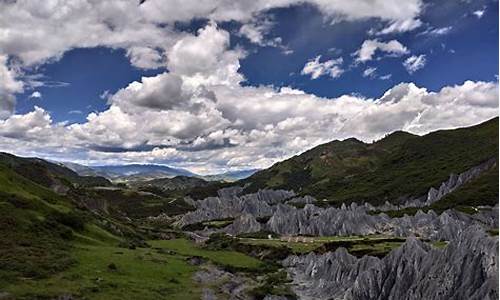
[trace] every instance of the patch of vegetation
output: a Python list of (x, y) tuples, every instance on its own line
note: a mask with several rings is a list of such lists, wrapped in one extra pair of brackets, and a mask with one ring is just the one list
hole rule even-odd
[(107, 245), (92, 246), (78, 244), (72, 251), (72, 258), (75, 262), (71, 267), (48, 278), (37, 280), (24, 280), (14, 285), (8, 285), (3, 290), (10, 293), (20, 299), (52, 299), (64, 295), (71, 295), (76, 298), (97, 299), (200, 299), (200, 289), (192, 284), (192, 277), (197, 268), (187, 263), (184, 257), (180, 256), (161, 253), (149, 248), (125, 249)]
[(187, 225), (182, 228), (184, 230), (189, 231), (193, 231), (202, 230), (206, 228), (219, 229), (223, 228), (233, 223), (234, 222), (234, 218), (227, 218), (225, 219), (213, 220), (196, 223)]
[(349, 253), (360, 258), (366, 255), (375, 256), (380, 258), (385, 256), (392, 250), (400, 246), (405, 242), (405, 238), (392, 237), (388, 238), (381, 238), (371, 239), (368, 237), (358, 240), (354, 240), (332, 241), (325, 243), (320, 247), (315, 250), (315, 252), (322, 253), (326, 252), (333, 251), (341, 247), (346, 248)]
[(232, 183), (222, 182), (210, 182), (205, 186), (198, 186), (194, 187), (188, 191), (187, 190), (186, 196), (188, 196), (192, 198), (192, 199), (199, 200), (204, 199), (208, 197), (213, 197), (218, 196), (218, 190), (219, 190), (226, 187), (232, 186)]
[(267, 274), (258, 286), (250, 290), (249, 294), (259, 300), (264, 299), (268, 295), (274, 295), (286, 297), (288, 299), (297, 299), (296, 295), (293, 292), (290, 287), (291, 280), (287, 278), (287, 274), (284, 270), (280, 270), (273, 273)]
[(212, 248), (206, 248), (196, 247), (191, 241), (184, 239), (174, 239), (170, 240), (149, 241), (148, 243), (155, 248), (162, 248), (172, 250), (181, 255), (188, 256), (196, 256), (205, 258), (217, 264), (222, 266), (226, 265), (244, 269), (256, 269), (262, 267), (262, 262), (257, 259), (233, 250), (227, 250), (228, 248), (220, 248), (225, 250), (220, 250)]
[(103, 189), (95, 189), (91, 191), (87, 190), (83, 191), (87, 194), (91, 193), (92, 196), (106, 202), (111, 208), (110, 214), (111, 213), (116, 216), (120, 216), (124, 214), (129, 217), (135, 219), (145, 218), (149, 216), (155, 216), (163, 213), (171, 216), (185, 213), (194, 209), (181, 198), (166, 198), (154, 194), (132, 190), (114, 188), (112, 189), (105, 188)]
[[(465, 184), (456, 190), (431, 205), (432, 209), (440, 211), (448, 208), (461, 207), (472, 207), (484, 205), (494, 206), (498, 203), (499, 195), (499, 181), (498, 174), (499, 170), (497, 166), (486, 171), (479, 177)], [(467, 212), (475, 213), (474, 209)]]
[(499, 229), (497, 228), (493, 229), (488, 230), (488, 233), (492, 236), (498, 236), (499, 234)]
[(237, 236), (239, 238), (258, 239), (268, 239), (269, 237), (273, 238), (277, 238), (279, 236), (275, 233), (270, 231), (258, 231), (260, 232), (244, 233)]

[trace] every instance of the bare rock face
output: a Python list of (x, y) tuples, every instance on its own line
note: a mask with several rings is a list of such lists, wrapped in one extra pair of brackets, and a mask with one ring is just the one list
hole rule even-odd
[(294, 289), (300, 299), (351, 299), (356, 300), (385, 299), (405, 299), (409, 300), (428, 299), (497, 299), (499, 295), (498, 280), (498, 238), (489, 237), (480, 226), (471, 226), (462, 232), (443, 249), (434, 248), (414, 238), (410, 238), (400, 247), (382, 259), (366, 256), (360, 259), (349, 254), (342, 248), (322, 255), (310, 254), (303, 256), (291, 256), (282, 263), (288, 268), (295, 284)]
[(440, 184), (438, 188), (430, 187), (430, 188), (425, 196), (409, 199), (404, 204), (396, 205), (386, 202), (382, 205), (375, 207), (370, 207), (369, 210), (387, 211), (396, 210), (413, 207), (421, 207), (428, 206), (436, 202), (463, 185), (480, 176), (484, 172), (496, 166), (497, 162), (496, 158), (492, 158), (459, 174), (450, 174), (448, 179)]
[(273, 232), (284, 235), (314, 235), (318, 236), (333, 235), (373, 234), (377, 232), (378, 223), (384, 220), (387, 222), (390, 219), (386, 216), (374, 216), (367, 214), (363, 208), (355, 206), (347, 208), (345, 205), (339, 209), (333, 208), (327, 208), (325, 209), (317, 207), (311, 204), (307, 204), (303, 209), (298, 209), (287, 205), (279, 204), (271, 218), (268, 221), (266, 225), (267, 229)]
[[(281, 235), (303, 235), (326, 236), (338, 235), (342, 236), (357, 235), (364, 235), (380, 233), (404, 237), (413, 235), (435, 240), (451, 240), (470, 225), (479, 222), (472, 217), (452, 210), (448, 210), (439, 215), (432, 211), (426, 213), (419, 211), (413, 216), (406, 215), (400, 218), (391, 218), (384, 214), (374, 215), (368, 214), (365, 206), (358, 206), (354, 203), (348, 207), (344, 205), (340, 208), (320, 208), (310, 204), (301, 209), (282, 204), (277, 205), (273, 215), (266, 224), (266, 229)], [(492, 215), (487, 218), (496, 219)]]
[(203, 200), (193, 202), (197, 210), (186, 214), (175, 224), (181, 227), (186, 225), (193, 224), (205, 221), (218, 219), (235, 218), (241, 215), (250, 214), (257, 218), (271, 216), (274, 210), (273, 206), (278, 203), (282, 203), (287, 199), (292, 197), (296, 194), (292, 191), (278, 190), (260, 190), (256, 193), (240, 196), (241, 188), (228, 188), (219, 191), (219, 197), (209, 197)]
[(259, 232), (261, 229), (261, 224), (250, 214), (244, 214), (235, 219), (233, 223), (223, 229), (224, 232), (229, 234), (232, 235), (236, 235), (244, 233), (248, 233)]
[(496, 158), (493, 158), (458, 175), (454, 174), (451, 174), (448, 180), (442, 183), (438, 189), (432, 188), (429, 191), (424, 205), (430, 205), (435, 202), (439, 200), (446, 195), (452, 192), (464, 184), (478, 177), (485, 171), (497, 165)]

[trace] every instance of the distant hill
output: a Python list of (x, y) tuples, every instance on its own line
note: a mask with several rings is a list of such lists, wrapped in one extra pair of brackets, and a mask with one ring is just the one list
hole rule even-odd
[(166, 177), (171, 178), (177, 176), (184, 176), (193, 177), (198, 175), (184, 169), (171, 167), (163, 165), (149, 164), (139, 164), (117, 165), (87, 166), (71, 163), (62, 163), (66, 166), (81, 175), (96, 175), (105, 177), (114, 181), (137, 181), (141, 180), (143, 181)]
[(208, 186), (209, 182), (197, 177), (178, 176), (171, 178), (159, 178), (145, 181), (129, 182), (128, 185), (142, 189), (149, 188), (157, 188), (163, 191), (178, 190), (190, 189), (195, 187), (199, 187)]
[(200, 177), (208, 181), (222, 181), (231, 182), (247, 178), (260, 170), (258, 169), (250, 169), (246, 170), (236, 171), (231, 171), (219, 174), (209, 175), (207, 175)]
[(231, 171), (219, 174), (207, 175), (199, 175), (184, 169), (170, 167), (165, 165), (147, 164), (112, 165), (90, 166), (83, 165), (71, 162), (63, 162), (58, 164), (60, 164), (72, 170), (82, 176), (102, 176), (114, 181), (125, 181), (129, 182), (148, 181), (156, 179), (169, 178), (173, 178), (179, 176), (200, 178), (207, 181), (219, 181), (232, 182), (247, 178), (259, 170), (257, 169), (252, 169), (236, 171)]
[(81, 176), (76, 172), (60, 164), (54, 163), (38, 158), (29, 158), (19, 157), (6, 153), (0, 153), (0, 164), (12, 169), (17, 173), (45, 187), (54, 187), (58, 186), (62, 187), (69, 184), (84, 186), (108, 186), (112, 184), (106, 178), (93, 174), (89, 174), (89, 176)]
[[(438, 131), (422, 136), (418, 136), (399, 131), (388, 135), (379, 141), (369, 144), (352, 138), (341, 141), (336, 140), (316, 147), (301, 154), (276, 164), (269, 168), (258, 172), (248, 178), (238, 182), (238, 184), (247, 184), (246, 192), (255, 191), (262, 188), (287, 189), (328, 201), (332, 204), (346, 202), (369, 202), (373, 204), (381, 204), (387, 201), (398, 203), (408, 198), (424, 195), (430, 187), (436, 187), (448, 178), (451, 173), (460, 173), (491, 158), (498, 157), (498, 117), (481, 124), (466, 128)], [(498, 184), (496, 184), (496, 191), (484, 194), (495, 195), (498, 200)], [(489, 177), (498, 182), (498, 173), (494, 173)]]

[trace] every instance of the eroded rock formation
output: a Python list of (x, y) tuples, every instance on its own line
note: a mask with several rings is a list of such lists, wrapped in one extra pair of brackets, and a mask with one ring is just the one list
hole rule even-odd
[(498, 299), (498, 237), (489, 237), (480, 226), (471, 226), (462, 232), (443, 249), (435, 248), (414, 238), (410, 238), (400, 247), (392, 251), (382, 259), (368, 256), (358, 259), (342, 248), (321, 255), (312, 253), (304, 256), (291, 256), (284, 261), (284, 265), (288, 267), (295, 284), (294, 290), (301, 299), (348, 299), (359, 300), (382, 299), (406, 300), (427, 299)]

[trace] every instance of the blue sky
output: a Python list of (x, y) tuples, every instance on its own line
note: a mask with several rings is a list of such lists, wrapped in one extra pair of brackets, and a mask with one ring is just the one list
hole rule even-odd
[[(202, 173), (264, 166), (331, 139), (352, 136), (369, 141), (395, 130), (403, 129), (420, 134), (436, 129), (470, 125), (497, 114), (498, 104), (493, 102), (498, 93), (498, 2), (489, 0), (473, 1), (423, 1), (394, 2), (395, 10), (384, 7), (389, 2), (377, 1), (367, 4), (360, 0), (349, 4), (311, 0), (298, 4), (248, 4), (237, 2), (234, 8), (219, 0), (207, 8), (187, 0), (185, 7), (169, 8), (169, 1), (158, 4), (151, 0), (140, 6), (134, 1), (114, 1), (93, 8), (83, 0), (68, 8), (83, 24), (77, 29), (55, 17), (62, 6), (51, 3), (27, 5), (3, 3), (4, 11), (29, 12), (9, 15), (4, 24), (14, 35), (0, 35), (0, 58), (4, 57), (4, 94), (0, 93), (6, 110), (0, 128), (4, 150), (71, 160), (84, 160), (90, 163), (151, 162), (179, 165)], [(278, 132), (299, 123), (310, 124), (308, 116), (321, 118), (327, 133), (318, 136), (296, 129), (270, 141)], [(45, 146), (28, 137), (35, 132), (55, 131), (64, 137)], [(451, 104), (457, 113), (440, 122), (426, 116)], [(381, 104), (384, 93), (398, 97), (396, 102), (406, 102), (388, 112)], [(470, 97), (468, 92), (480, 98), (473, 103), (479, 111), (464, 107), (458, 99)], [(40, 33), (30, 33), (15, 23), (36, 25)], [(373, 51), (362, 59), (364, 45), (376, 45)], [(364, 110), (372, 112), (361, 121), (352, 119), (365, 114)], [(112, 154), (95, 149), (123, 149)], [(260, 142), (275, 145), (259, 151)], [(390, 124), (382, 123), (387, 117), (397, 121)], [(56, 32), (44, 31), (56, 25)], [(156, 156), (152, 159), (151, 149), (156, 149)], [(206, 159), (211, 159), (213, 165), (207, 166)], [(136, 80), (138, 87), (128, 86)], [(363, 101), (375, 106), (364, 107)], [(60, 144), (71, 145), (61, 150)], [(89, 115), (97, 117), (88, 122)], [(370, 127), (369, 122), (381, 125)], [(485, 96), (491, 102), (483, 103)]]
[[(294, 52), (286, 56), (280, 48), (255, 46), (236, 34), (233, 24), (221, 24), (221, 28), (233, 29), (232, 46), (243, 46), (251, 53), (241, 61), (241, 72), (247, 80), (245, 84), (256, 85), (291, 86), (322, 97), (337, 97), (344, 94), (357, 93), (370, 97), (378, 97), (391, 87), (400, 82), (411, 82), (435, 91), (447, 85), (460, 84), (467, 80), (492, 81), (498, 73), (498, 2), (476, 1), (469, 3), (457, 1), (437, 1), (429, 3), (421, 17), (422, 21), (436, 28), (452, 27), (449, 33), (438, 36), (421, 34), (424, 29), (402, 34), (385, 35), (384, 39), (396, 39), (416, 53), (425, 54), (427, 59), (426, 67), (411, 75), (407, 72), (398, 57), (382, 59), (355, 66), (339, 78), (321, 77), (315, 80), (299, 73), (309, 59), (321, 54), (323, 60), (342, 56), (348, 65), (353, 63), (352, 53), (356, 51), (365, 39), (370, 38), (368, 31), (377, 24), (372, 19), (353, 22), (344, 21), (332, 25), (314, 6), (306, 5), (271, 10), (268, 14), (276, 24), (268, 35), (283, 38), (283, 44)], [(52, 112), (52, 117), (57, 121), (83, 122), (88, 112), (106, 110), (107, 102), (99, 97), (106, 90), (112, 93), (133, 81), (163, 72), (165, 68), (146, 70), (133, 67), (121, 49), (91, 48), (87, 49), (75, 49), (65, 53), (62, 59), (44, 64), (37, 71), (51, 81), (66, 82), (67, 86), (56, 88), (44, 87), (37, 89), (43, 94), (43, 100), (28, 99), (33, 91), (29, 90), (19, 96), (18, 113), (26, 113), (38, 105)], [(362, 73), (368, 67), (375, 67), (380, 75), (392, 74), (392, 78), (385, 80), (363, 77)], [(206, 21), (199, 20), (183, 27), (193, 32), (205, 25)], [(478, 10), (484, 10), (484, 14), (480, 19), (472, 13)]]

